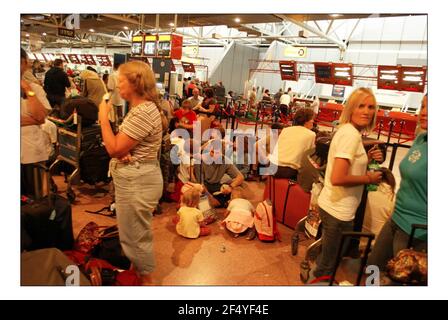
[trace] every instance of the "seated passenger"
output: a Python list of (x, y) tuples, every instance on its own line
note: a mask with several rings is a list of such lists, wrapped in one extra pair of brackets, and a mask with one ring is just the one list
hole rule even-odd
[(273, 154), (269, 155), (270, 162), (278, 166), (277, 171), (273, 177), (278, 178), (295, 179), (301, 166), (302, 158), (305, 152), (314, 147), (316, 134), (310, 130), (313, 126), (315, 113), (312, 110), (303, 108), (298, 110), (294, 118), (294, 125), (283, 129), (279, 137), (277, 144), (274, 149)]
[(194, 188), (192, 188), (186, 192), (182, 197), (182, 201), (181, 206), (177, 213), (178, 215), (172, 220), (176, 225), (176, 230), (178, 234), (184, 237), (188, 238), (193, 239), (197, 238), (201, 236), (205, 236), (210, 234), (210, 229), (207, 227), (205, 225), (204, 217), (202, 213), (197, 207), (199, 203), (200, 196), (200, 192)]

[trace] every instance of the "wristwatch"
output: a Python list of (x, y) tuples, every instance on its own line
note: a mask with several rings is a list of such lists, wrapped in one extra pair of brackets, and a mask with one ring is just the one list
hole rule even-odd
[(35, 96), (35, 92), (31, 90), (30, 90), (26, 92), (27, 97), (34, 97)]

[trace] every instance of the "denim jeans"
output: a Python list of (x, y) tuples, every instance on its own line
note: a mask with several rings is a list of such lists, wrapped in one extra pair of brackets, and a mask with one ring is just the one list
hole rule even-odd
[(115, 190), (115, 201), (120, 242), (125, 254), (133, 264), (137, 272), (142, 275), (148, 274), (154, 270), (155, 264), (153, 253), (151, 222), (153, 210), (157, 205), (162, 194), (163, 182), (159, 164), (157, 160), (145, 162), (135, 162), (128, 164), (121, 163), (114, 158), (110, 163), (110, 169), (113, 179)]
[[(353, 231), (353, 221), (342, 221), (334, 217), (319, 207), (319, 212), (322, 223), (322, 249), (320, 255), (318, 256), (316, 268), (313, 275), (316, 277), (328, 276), (332, 274), (336, 261), (339, 247), (342, 236), (342, 232), (349, 232)], [(349, 240), (344, 245), (345, 249), (348, 246)], [(342, 252), (345, 252), (344, 247)]]
[[(377, 265), (381, 271), (384, 271), (388, 261), (397, 255), (400, 250), (407, 248), (409, 237), (409, 235), (400, 228), (396, 223), (389, 219), (384, 225), (378, 236), (368, 260), (368, 265)], [(412, 248), (417, 251), (427, 250), (427, 241), (424, 241), (414, 238)]]

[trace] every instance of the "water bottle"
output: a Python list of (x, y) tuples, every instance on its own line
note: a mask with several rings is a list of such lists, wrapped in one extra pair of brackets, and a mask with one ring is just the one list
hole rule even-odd
[[(380, 165), (374, 160), (372, 159), (370, 163), (368, 165), (368, 171), (372, 172), (377, 171), (380, 169)], [(378, 185), (376, 184), (368, 184), (367, 187), (367, 191), (377, 191)]]

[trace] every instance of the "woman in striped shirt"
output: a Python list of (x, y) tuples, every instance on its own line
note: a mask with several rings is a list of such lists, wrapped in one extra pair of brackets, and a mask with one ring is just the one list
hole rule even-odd
[(158, 159), (158, 152), (161, 146), (162, 132), (162, 122), (154, 75), (148, 64), (138, 61), (132, 61), (119, 66), (118, 85), (120, 96), (128, 102), (130, 110), (120, 127), (117, 136), (113, 132), (108, 117), (109, 111), (112, 105), (110, 101), (103, 100), (99, 108), (99, 116), (104, 144), (112, 159), (110, 163), (110, 170), (114, 181), (117, 218), (120, 241), (125, 254), (129, 258), (140, 277), (142, 285), (151, 284), (151, 277), (155, 264), (153, 253), (151, 224), (152, 214), (162, 194), (163, 182)]

